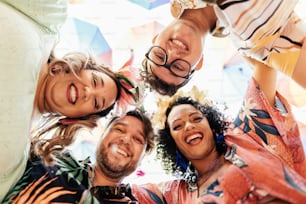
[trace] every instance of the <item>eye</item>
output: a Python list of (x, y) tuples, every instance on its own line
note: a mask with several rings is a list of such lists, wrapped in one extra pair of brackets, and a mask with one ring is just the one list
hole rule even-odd
[(182, 123), (177, 123), (172, 125), (172, 129), (175, 131), (177, 131), (181, 129), (183, 125)]
[(94, 108), (97, 110), (101, 109), (100, 108), (100, 106), (97, 99), (95, 97), (94, 99)]
[(201, 121), (205, 118), (201, 116), (197, 116), (193, 118), (192, 121), (196, 123), (202, 122)]
[(135, 140), (137, 144), (144, 145), (144, 142), (143, 137), (139, 136), (134, 136), (133, 138), (134, 142)]
[(97, 75), (93, 73), (92, 75), (92, 79), (93, 87), (96, 87), (97, 85), (97, 79), (98, 81), (97, 76)]
[(159, 64), (165, 63), (164, 62), (166, 57), (164, 53), (160, 51), (155, 51), (153, 52), (153, 56), (152, 60)]
[(156, 56), (162, 61), (164, 61), (165, 57), (164, 54), (160, 53), (156, 53)]
[(175, 63), (173, 64), (172, 65), (172, 69), (177, 69), (175, 70), (181, 71), (185, 69), (180, 65), (181, 64)]

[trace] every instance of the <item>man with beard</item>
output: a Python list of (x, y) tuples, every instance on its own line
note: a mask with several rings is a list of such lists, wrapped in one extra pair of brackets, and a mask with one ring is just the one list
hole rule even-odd
[[(163, 195), (152, 185), (146, 188), (138, 186), (131, 186), (127, 184), (122, 184), (122, 180), (133, 172), (140, 163), (144, 155), (152, 150), (154, 145), (154, 136), (151, 121), (140, 110), (136, 109), (126, 113), (121, 116), (114, 117), (108, 124), (106, 129), (97, 147), (95, 164), (92, 166), (89, 159), (81, 161), (76, 161), (69, 152), (54, 152), (54, 158), (52, 163), (34, 155), (37, 149), (42, 149), (33, 144), (32, 151), (32, 156), (23, 175), (16, 185), (6, 196), (3, 203), (49, 203), (53, 202), (62, 203), (145, 203), (164, 203)], [(39, 145), (43, 147), (45, 143), (42, 141)]]

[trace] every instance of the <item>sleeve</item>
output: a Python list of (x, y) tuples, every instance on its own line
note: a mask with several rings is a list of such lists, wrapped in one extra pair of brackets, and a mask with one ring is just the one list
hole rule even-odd
[(196, 199), (198, 194), (197, 191), (195, 191), (191, 192), (187, 190), (187, 183), (182, 180), (170, 180), (168, 181), (162, 182), (155, 184), (146, 184), (138, 186), (134, 186), (133, 189), (133, 196), (134, 194), (137, 199), (139, 199), (140, 203), (193, 203)]
[(61, 26), (66, 19), (67, 15), (67, 4), (68, 4), (67, 0), (46, 0), (42, 1), (24, 0), (0, 0), (10, 5), (19, 12), (23, 14), (36, 23), (40, 25), (40, 27), (51, 33), (56, 34), (59, 30)]
[(260, 88), (259, 84), (252, 78), (243, 101), (242, 107), (239, 112), (239, 113), (234, 122), (235, 127), (234, 131), (242, 131), (246, 137), (247, 136), (251, 138), (270, 152), (280, 158), (285, 163), (296, 170), (298, 172), (306, 179), (306, 172), (305, 174), (306, 166), (305, 155), (302, 144), (297, 123), (294, 117), (290, 106), (284, 97), (282, 97), (277, 91), (276, 96), (275, 105), (271, 106)]
[[(178, 18), (183, 14), (184, 10), (189, 9), (196, 9), (205, 7), (208, 5), (205, 1), (197, 0), (171, 0), (170, 3), (170, 7), (171, 13), (173, 17)], [(209, 0), (208, 2), (210, 2)]]
[[(50, 1), (9, 0), (5, 1), (0, 1), (0, 24), (1, 28), (0, 37), (0, 114), (0, 186), (0, 203), (7, 191), (16, 183), (23, 173), (27, 161), (29, 145), (30, 145), (29, 134), (32, 111), (36, 87), (40, 69), (43, 63), (47, 61), (49, 55), (56, 41), (56, 31), (64, 19), (62, 19), (66, 14), (64, 1)], [(52, 7), (52, 3), (58, 3), (62, 9), (55, 12), (55, 16), (61, 16), (60, 18), (55, 17), (53, 24), (52, 21), (52, 10), (46, 13), (45, 19), (49, 19), (43, 22), (43, 13), (47, 11), (37, 5)], [(39, 13), (35, 16), (35, 10)], [(33, 8), (30, 7), (33, 3)]]
[(158, 203), (167, 203), (162, 193), (158, 188), (156, 184), (144, 184), (142, 185), (132, 185), (132, 193), (133, 195), (139, 203), (153, 204)]

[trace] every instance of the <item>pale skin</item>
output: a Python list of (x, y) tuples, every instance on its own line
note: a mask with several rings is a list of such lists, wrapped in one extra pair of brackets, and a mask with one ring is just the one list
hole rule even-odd
[[(217, 19), (216, 15), (212, 6), (208, 6), (203, 8), (190, 10), (186, 9), (180, 18), (176, 19), (170, 24), (163, 29), (153, 42), (153, 44), (161, 47), (165, 49), (168, 53), (169, 61), (179, 58), (188, 61), (192, 67), (198, 67), (198, 63), (202, 63), (201, 59), (203, 54), (203, 50), (205, 41), (205, 38), (211, 29), (216, 25)], [(300, 85), (304, 88), (306, 88), (306, 73), (305, 69), (306, 49), (305, 43), (301, 49), (301, 54), (298, 60), (292, 76), (292, 79), (296, 81)], [(152, 72), (159, 78), (163, 81), (169, 84), (177, 85), (181, 84), (184, 80), (173, 75), (167, 70), (163, 67), (150, 64)], [(176, 40), (176, 46), (169, 46), (170, 42), (174, 39)], [(190, 28), (194, 28), (192, 30), (189, 35), (185, 34), (187, 30), (191, 30)], [(176, 54), (179, 53), (183, 53), (184, 50), (185, 54)]]
[(48, 112), (53, 113), (57, 113), (69, 117), (75, 118), (99, 112), (111, 106), (115, 101), (117, 93), (116, 83), (107, 75), (98, 71), (88, 70), (82, 70), (78, 79), (73, 73), (60, 72), (53, 75), (49, 73), (52, 68), (61, 69), (63, 65), (59, 63), (51, 67), (46, 64), (41, 71), (37, 87), (34, 110), (39, 113), (44, 113)]
[[(153, 45), (157, 45), (163, 48), (167, 51), (168, 57), (168, 64), (177, 59), (182, 59), (187, 61), (191, 65), (192, 69), (200, 69), (202, 65), (203, 61), (203, 56), (202, 56), (205, 37), (209, 30), (212, 24), (195, 24), (194, 22), (196, 18), (198, 22), (202, 16), (197, 15), (197, 13), (187, 12), (191, 15), (184, 15), (184, 19), (183, 17), (174, 21), (161, 32), (153, 41)], [(152, 72), (155, 75), (163, 81), (174, 85), (178, 85), (185, 81), (186, 79), (175, 76), (167, 69), (161, 66), (157, 66), (151, 62), (148, 62)], [(205, 8), (207, 10), (205, 18), (211, 18), (211, 9)], [(213, 22), (213, 19), (210, 21)]]

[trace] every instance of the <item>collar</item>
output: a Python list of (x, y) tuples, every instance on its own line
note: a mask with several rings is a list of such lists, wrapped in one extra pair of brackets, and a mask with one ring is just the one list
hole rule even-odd
[(129, 198), (133, 199), (133, 198), (130, 185), (128, 184), (119, 184), (121, 185), (113, 186), (95, 186), (91, 187), (90, 191), (94, 197), (95, 196), (98, 200), (111, 199), (121, 199), (125, 197), (129, 197)]

